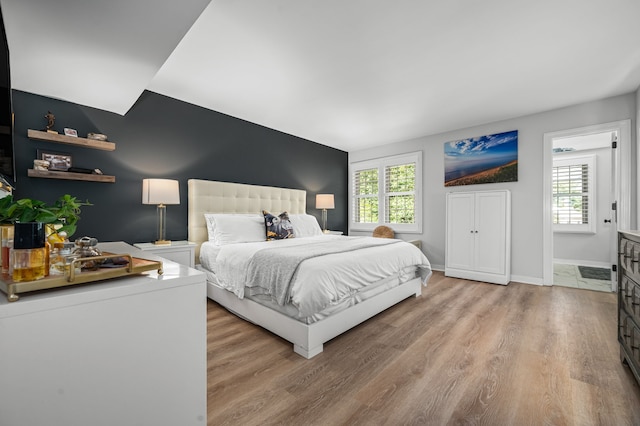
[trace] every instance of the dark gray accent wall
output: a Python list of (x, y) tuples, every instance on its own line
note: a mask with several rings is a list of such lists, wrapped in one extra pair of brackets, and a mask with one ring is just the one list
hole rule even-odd
[[(307, 190), (307, 210), (321, 221), (321, 212), (315, 209), (315, 193), (335, 193), (337, 208), (328, 212), (329, 228), (347, 231), (347, 204), (348, 154), (342, 151), (148, 91), (144, 92), (130, 111), (124, 116), (54, 99), (14, 90), (16, 177), (14, 196), (18, 198), (30, 197), (50, 202), (67, 193), (82, 200), (88, 199), (93, 205), (84, 207), (75, 237), (92, 236), (102, 241), (148, 242), (156, 240), (156, 207), (141, 204), (142, 178), (166, 178), (179, 180), (181, 204), (167, 206), (167, 238), (174, 240), (187, 239), (187, 179), (194, 178), (300, 189)], [(32, 168), (38, 149), (71, 154), (76, 167), (99, 168), (107, 175), (116, 176), (116, 184), (34, 178), (27, 177), (27, 169)], [(116, 145), (116, 150), (111, 152), (27, 139), (27, 129), (42, 130), (46, 124), (44, 116), (49, 110), (56, 116), (55, 129), (62, 133), (65, 127), (76, 129), (82, 138), (90, 132), (106, 134)]]

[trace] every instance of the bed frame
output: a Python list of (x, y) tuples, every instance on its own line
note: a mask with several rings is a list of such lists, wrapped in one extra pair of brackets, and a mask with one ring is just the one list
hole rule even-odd
[[(308, 359), (322, 352), (324, 343), (412, 295), (421, 296), (421, 280), (417, 278), (368, 299), (340, 312), (315, 323), (307, 325), (248, 299), (239, 299), (234, 294), (211, 283), (207, 282), (207, 296), (235, 314), (274, 333), (293, 344), (295, 352)], [(188, 240), (196, 243), (196, 262), (199, 263), (199, 254), (200, 244), (208, 239), (206, 224), (204, 217), (204, 213), (256, 213), (266, 210), (275, 213), (286, 211), (292, 214), (306, 213), (306, 191), (300, 190), (192, 179), (188, 183)]]

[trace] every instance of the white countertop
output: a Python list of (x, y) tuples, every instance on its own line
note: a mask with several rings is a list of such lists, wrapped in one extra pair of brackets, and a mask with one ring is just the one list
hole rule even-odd
[(194, 269), (159, 257), (150, 253), (138, 249), (124, 242), (106, 242), (98, 244), (98, 248), (104, 252), (120, 254), (130, 254), (134, 257), (163, 261), (163, 274), (159, 275), (156, 271), (152, 271), (68, 287), (21, 294), (19, 300), (15, 302), (8, 302), (5, 294), (0, 291), (0, 319), (29, 313), (46, 309), (52, 309), (130, 295), (156, 291), (179, 286), (202, 283), (206, 280), (203, 273)]

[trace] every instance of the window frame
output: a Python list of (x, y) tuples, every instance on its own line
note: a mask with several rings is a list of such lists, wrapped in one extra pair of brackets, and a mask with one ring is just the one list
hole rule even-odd
[(586, 164), (588, 168), (587, 177), (588, 192), (587, 190), (588, 203), (587, 212), (589, 224), (555, 224), (553, 218), (555, 202), (555, 195), (552, 187), (551, 193), (552, 197), (552, 217), (551, 222), (554, 233), (573, 233), (596, 234), (597, 220), (596, 216), (597, 212), (596, 189), (596, 169), (597, 159), (596, 154), (579, 154), (554, 154), (552, 165), (552, 173), (554, 173), (556, 167), (575, 166)]
[[(349, 163), (350, 204), (349, 225), (350, 231), (373, 231), (377, 226), (384, 225), (390, 226), (397, 233), (422, 233), (422, 151), (415, 152)], [(400, 223), (390, 223), (386, 222), (386, 199), (388, 195), (386, 192), (386, 167), (408, 164), (415, 163), (414, 202), (414, 213), (415, 223), (408, 224)], [(378, 221), (372, 223), (354, 222), (355, 217), (358, 197), (355, 193), (355, 173), (373, 169), (378, 169)]]

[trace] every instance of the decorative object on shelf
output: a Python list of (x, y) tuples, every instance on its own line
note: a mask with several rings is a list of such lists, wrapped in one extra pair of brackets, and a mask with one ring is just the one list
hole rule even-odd
[(64, 128), (64, 134), (68, 136), (74, 137), (78, 137), (78, 134), (76, 130), (74, 129), (68, 128)]
[(88, 139), (96, 140), (101, 141), (107, 141), (107, 135), (102, 134), (98, 133), (88, 133), (87, 136)]
[(40, 150), (40, 148), (37, 152), (38, 159), (48, 161), (49, 165), (48, 170), (53, 171), (67, 171), (72, 165), (72, 155), (68, 153)]
[(50, 163), (50, 162), (46, 160), (36, 159), (34, 161), (34, 170), (38, 170), (45, 171), (49, 169)]
[(97, 247), (98, 239), (86, 236), (75, 240), (75, 244), (76, 248), (73, 250), (73, 254), (80, 258), (94, 258), (101, 257), (98, 259), (94, 259), (86, 260), (81, 262), (81, 270), (94, 270), (98, 269), (105, 259), (102, 258), (102, 252)]
[(166, 205), (170, 204), (175, 205), (180, 204), (179, 189), (179, 181), (170, 179), (143, 179), (142, 203), (157, 205), (157, 232), (158, 238), (155, 242), (156, 245), (168, 245), (172, 243), (166, 239)]
[(14, 188), (13, 187), (7, 180), (4, 176), (0, 174), (0, 198), (4, 197), (6, 195), (12, 194), (12, 192)]
[(322, 228), (324, 233), (327, 233), (327, 209), (334, 209), (335, 207), (334, 198), (334, 194), (316, 194), (316, 209), (322, 209)]
[(47, 119), (47, 124), (45, 128), (45, 132), (51, 133), (58, 134), (58, 132), (52, 129), (55, 123), (55, 118), (54, 114), (50, 112), (49, 110), (45, 116), (43, 117)]
[(90, 174), (94, 173), (94, 169), (77, 167), (70, 167), (67, 171), (71, 173), (77, 173)]

